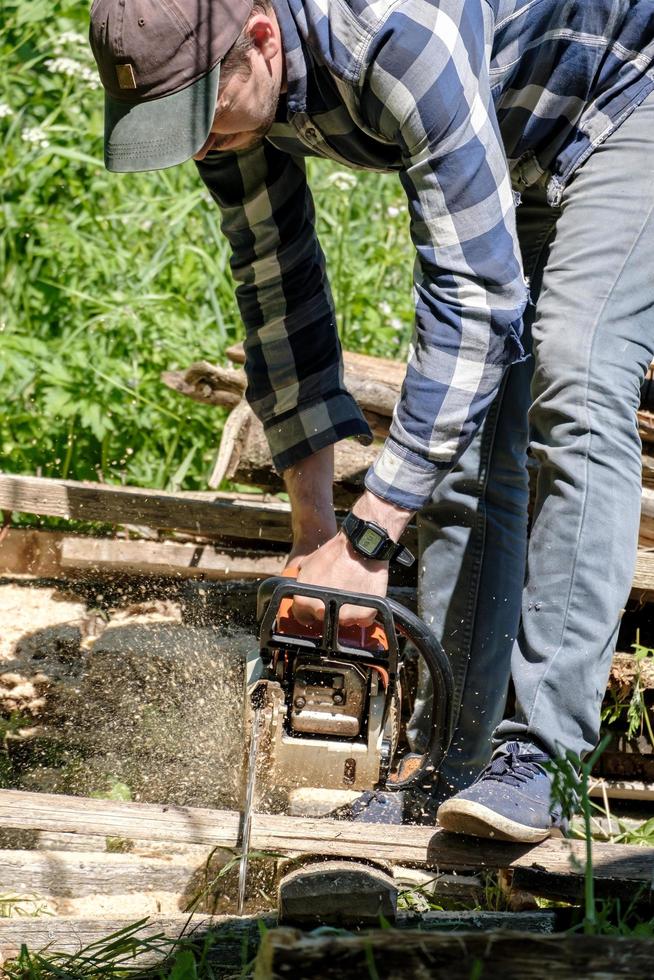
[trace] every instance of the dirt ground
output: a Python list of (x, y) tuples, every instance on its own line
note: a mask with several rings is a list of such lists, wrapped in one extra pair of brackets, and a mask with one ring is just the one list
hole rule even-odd
[[(101, 595), (91, 600), (52, 586), (38, 587), (35, 582), (0, 582), (0, 785), (17, 789), (233, 809), (239, 802), (243, 750), (242, 690), (245, 653), (257, 641), (252, 632), (184, 624), (180, 601), (157, 598), (106, 608)], [(70, 897), (44, 902), (37, 896), (27, 896), (14, 908), (62, 914), (133, 917), (181, 911), (179, 895), (163, 891), (136, 895)], [(10, 831), (0, 834), (0, 846), (63, 849), (114, 850), (117, 842), (90, 838), (84, 842), (61, 835), (27, 843)], [(189, 848), (160, 849), (155, 856), (148, 842), (124, 842), (118, 849), (169, 860)], [(227, 911), (235, 893), (230, 874), (223, 879), (212, 910)], [(192, 854), (201, 869), (208, 855), (198, 848)]]

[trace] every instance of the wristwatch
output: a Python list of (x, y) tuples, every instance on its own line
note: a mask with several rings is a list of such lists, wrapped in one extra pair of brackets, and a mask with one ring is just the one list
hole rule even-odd
[(407, 548), (391, 539), (386, 530), (374, 522), (363, 520), (349, 511), (340, 526), (355, 550), (364, 557), (377, 560), (392, 561), (406, 567), (411, 567), (415, 560), (414, 556)]

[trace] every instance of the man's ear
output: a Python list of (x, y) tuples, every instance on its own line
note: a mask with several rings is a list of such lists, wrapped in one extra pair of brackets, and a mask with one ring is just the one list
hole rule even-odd
[(271, 62), (278, 53), (280, 49), (280, 44), (275, 27), (271, 19), (264, 14), (258, 14), (251, 18), (247, 26), (247, 30), (253, 45), (261, 54), (267, 62)]

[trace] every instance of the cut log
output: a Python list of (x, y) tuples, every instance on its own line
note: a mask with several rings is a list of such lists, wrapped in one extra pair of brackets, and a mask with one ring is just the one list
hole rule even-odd
[(247, 380), (244, 371), (221, 367), (205, 361), (194, 362), (187, 370), (180, 372), (176, 371), (162, 372), (161, 379), (166, 386), (195, 401), (202, 403), (233, 408), (240, 403), (244, 395)]
[(284, 923), (312, 927), (327, 925), (338, 927), (373, 926), (379, 923), (381, 915), (389, 922), (396, 922), (398, 888), (392, 876), (379, 869), (358, 862), (328, 861), (299, 867), (287, 874), (279, 883), (279, 921)]
[[(284, 490), (282, 478), (274, 470), (268, 442), (262, 425), (252, 412), (248, 412), (247, 423), (238, 438), (233, 438), (230, 429), (228, 446), (223, 455), (223, 460), (229, 459), (229, 464), (223, 473), (219, 470), (215, 472), (214, 479), (218, 476), (238, 483), (275, 491)], [(334, 494), (336, 505), (349, 506), (363, 487), (366, 472), (378, 455), (380, 444), (365, 446), (353, 439), (336, 442), (334, 449)]]
[(472, 977), (501, 977), (505, 980), (526, 980), (543, 977), (558, 978), (582, 977), (603, 980), (608, 977), (651, 978), (654, 940), (622, 937), (560, 935), (535, 937), (529, 934), (502, 932), (478, 934), (462, 932), (454, 935), (388, 930), (376, 930), (357, 935), (305, 935), (296, 930), (280, 928), (269, 931), (264, 937), (257, 957), (254, 974), (255, 980), (270, 980), (288, 975), (296, 980), (347, 980), (354, 977), (375, 976), (382, 980), (405, 980), (408, 976), (420, 980), (468, 980)]
[[(584, 841), (548, 840), (534, 846), (480, 840), (448, 834), (438, 829), (406, 826), (393, 827), (393, 834), (381, 838), (378, 826), (323, 819), (315, 820), (272, 815), (255, 814), (250, 845), (254, 850), (281, 855), (307, 854), (424, 865), (443, 870), (467, 870), (536, 867), (550, 872), (584, 876), (585, 846)], [(0, 826), (21, 829), (102, 834), (130, 839), (172, 840), (231, 848), (239, 846), (239, 813), (187, 807), (129, 803), (3, 790), (0, 794)], [(597, 843), (593, 852), (593, 870), (596, 878), (635, 881), (651, 887), (654, 876), (654, 852), (637, 846), (602, 844)]]

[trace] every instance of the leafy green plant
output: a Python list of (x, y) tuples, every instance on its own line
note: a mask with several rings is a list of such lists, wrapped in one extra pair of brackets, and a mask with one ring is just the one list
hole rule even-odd
[(563, 816), (570, 821), (575, 812), (581, 811), (583, 817), (585, 846), (584, 879), (584, 912), (583, 929), (586, 934), (595, 934), (598, 930), (598, 919), (595, 898), (592, 851), (593, 844), (592, 825), (592, 807), (589, 791), (589, 781), (593, 769), (609, 741), (609, 736), (605, 736), (593, 752), (583, 761), (574, 753), (567, 751), (561, 756), (552, 760), (548, 765), (553, 777), (551, 794), (553, 806), (559, 806)]
[[(223, 963), (211, 952), (220, 949), (226, 938), (224, 931), (220, 936), (213, 929), (196, 935), (194, 919), (190, 915), (178, 937), (170, 938), (162, 932), (147, 935), (148, 919), (144, 918), (90, 944), (75, 953), (56, 953), (47, 949), (35, 953), (23, 946), (17, 958), (3, 965), (4, 973), (9, 980), (94, 980), (197, 980), (217, 980), (225, 977)], [(248, 947), (244, 945), (242, 969), (234, 974), (234, 978), (249, 976)]]
[(641, 666), (645, 660), (654, 658), (654, 649), (643, 646), (640, 642), (640, 634), (637, 630), (636, 642), (632, 645), (636, 667), (636, 672), (633, 689), (627, 712), (628, 729), (627, 734), (628, 738), (632, 738), (646, 730), (651, 744), (654, 749), (654, 734), (650, 717), (650, 712), (645, 700), (645, 691), (643, 687)]
[(636, 640), (632, 645), (634, 662), (636, 667), (633, 683), (627, 692), (609, 687), (602, 708), (602, 721), (605, 727), (622, 731), (629, 740), (645, 734), (654, 748), (654, 728), (651, 717), (652, 710), (648, 702), (648, 692), (643, 682), (643, 665), (654, 660), (654, 649), (641, 645), (639, 631), (636, 631)]
[[(105, 172), (102, 161), (102, 94), (87, 40), (88, 0), (3, 0), (0, 42), (0, 179), (4, 191), (0, 215), (0, 380), (5, 399), (0, 421), (0, 466), (7, 471), (169, 488), (205, 487), (226, 411), (183, 400), (160, 383), (160, 373), (202, 358), (220, 362), (227, 346), (243, 337), (229, 266), (229, 248), (220, 231), (220, 216), (191, 163), (156, 173), (116, 175)], [(412, 318), (410, 278), (413, 261), (402, 191), (396, 176), (346, 173), (326, 161), (310, 160), (308, 170), (318, 210), (318, 230), (327, 256), (341, 330), (349, 348), (393, 356), (404, 353)]]

